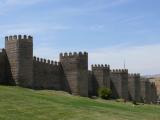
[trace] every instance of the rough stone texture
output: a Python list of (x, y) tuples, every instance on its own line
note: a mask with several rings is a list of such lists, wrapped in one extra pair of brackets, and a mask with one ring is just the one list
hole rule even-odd
[[(97, 95), (97, 89), (102, 87), (106, 87), (111, 88), (113, 94), (113, 98), (121, 98), (126, 99), (130, 98), (133, 100), (138, 100), (139, 96), (138, 92), (141, 93), (141, 99), (146, 103), (154, 103), (157, 98), (157, 90), (155, 84), (151, 83), (147, 80), (142, 80), (139, 88), (139, 81), (140, 77), (137, 75), (129, 77), (129, 83), (128, 80), (128, 70), (116, 70), (110, 71), (110, 67), (107, 65), (98, 65), (92, 66), (92, 71), (88, 71), (88, 53), (84, 52), (64, 54), (60, 54), (60, 62), (55, 62), (48, 60), (33, 57), (33, 41), (31, 36), (25, 36), (18, 35), (20, 36), (11, 36), (5, 38), (5, 49), (0, 51), (0, 84), (15, 85), (37, 89), (44, 89), (63, 90), (75, 95), (86, 96), (93, 96)], [(128, 88), (129, 85), (129, 90)], [(141, 86), (141, 91), (140, 89)]]
[(155, 83), (151, 83), (151, 101), (152, 103), (156, 103), (158, 98), (157, 91), (157, 89)]
[(63, 76), (64, 76), (62, 72), (62, 68), (60, 64), (61, 63), (51, 61), (49, 60), (46, 61), (45, 59), (39, 58), (34, 57), (33, 63), (34, 69), (33, 71), (34, 75), (33, 88), (36, 89), (46, 89), (59, 90), (63, 90)]
[(129, 96), (129, 100), (140, 102), (141, 101), (140, 94), (140, 74), (129, 74), (128, 80), (128, 84)]
[(111, 89), (113, 94), (113, 98), (122, 98), (127, 100), (128, 98), (128, 70), (125, 69), (119, 70), (118, 69), (116, 70), (111, 71)]
[(88, 71), (88, 96), (90, 97), (95, 96), (94, 92), (93, 92), (94, 90), (93, 85), (94, 87), (93, 83), (94, 85), (93, 80), (93, 75), (92, 71)]
[(151, 85), (148, 79), (141, 79), (141, 101), (145, 103), (151, 103)]
[(105, 88), (103, 87), (110, 88), (110, 66), (108, 65), (92, 65), (92, 73), (93, 71), (92, 79), (93, 91), (93, 95), (98, 95), (98, 89), (101, 88)]
[(25, 35), (24, 34), (23, 39), (21, 35), (17, 36), (16, 35), (14, 36), (6, 37), (5, 40), (5, 47), (6, 51), (10, 66), (11, 66), (11, 71), (13, 79), (16, 85), (22, 86), (25, 87), (32, 87), (33, 73), (33, 41), (31, 36), (27, 36)]
[(81, 53), (71, 53), (67, 54), (66, 52), (63, 56), (63, 54), (60, 54), (60, 61), (62, 65), (63, 71), (64, 69), (64, 74), (67, 82), (66, 83), (67, 91), (71, 93), (71, 94), (84, 96), (88, 96), (88, 53), (83, 53), (79, 52)]
[(160, 77), (159, 76), (157, 77), (153, 78), (155, 77), (151, 78), (150, 77), (150, 81), (155, 83), (155, 85), (157, 92), (156, 90), (157, 94), (157, 97), (158, 95), (160, 99)]

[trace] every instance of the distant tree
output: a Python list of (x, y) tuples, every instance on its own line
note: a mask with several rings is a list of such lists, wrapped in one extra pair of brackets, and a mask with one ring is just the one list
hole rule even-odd
[(105, 88), (101, 88), (98, 90), (98, 94), (100, 98), (105, 99), (110, 99), (111, 97), (112, 91), (108, 88), (103, 87)]

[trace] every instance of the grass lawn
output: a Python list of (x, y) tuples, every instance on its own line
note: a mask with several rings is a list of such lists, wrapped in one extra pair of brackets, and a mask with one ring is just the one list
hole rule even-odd
[(150, 105), (143, 105), (135, 106), (135, 107), (130, 103), (118, 103), (113, 101), (95, 100), (90, 99), (76, 96), (76, 97), (63, 92), (49, 91), (35, 91), (33, 90), (16, 87), (14, 87), (0, 86), (0, 120), (160, 120), (160, 106)]

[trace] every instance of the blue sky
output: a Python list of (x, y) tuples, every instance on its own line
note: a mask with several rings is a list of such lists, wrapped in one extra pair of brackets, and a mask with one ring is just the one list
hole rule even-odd
[(129, 68), (130, 72), (139, 72), (143, 74), (156, 74), (160, 73), (160, 58), (159, 54), (160, 48), (160, 1), (158, 0), (0, 0), (0, 48), (4, 48), (4, 36), (9, 35), (19, 34), (23, 34), (32, 35), (34, 38), (34, 55), (51, 59), (58, 59), (58, 55), (60, 52), (81, 51), (85, 51), (89, 52), (89, 64), (110, 64), (114, 68), (123, 68), (123, 61), (126, 60), (126, 66)]

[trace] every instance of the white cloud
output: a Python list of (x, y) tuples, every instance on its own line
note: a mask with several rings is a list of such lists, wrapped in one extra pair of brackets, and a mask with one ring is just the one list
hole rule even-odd
[[(123, 69), (124, 61), (125, 59), (126, 63), (126, 68), (130, 70), (128, 71), (131, 73), (141, 73), (142, 75), (159, 74), (160, 72), (160, 58), (159, 54), (160, 48), (160, 44), (147, 45), (141, 46), (127, 47), (127, 43), (126, 45), (122, 45), (114, 46), (106, 48), (101, 48), (92, 50), (88, 50), (89, 54), (89, 70), (92, 63), (93, 64), (109, 64), (111, 67), (111, 69)], [(34, 49), (34, 55), (41, 57), (47, 58), (49, 59), (58, 60), (59, 54), (60, 52), (64, 52), (65, 51), (60, 51), (56, 49), (47, 46), (47, 45), (43, 45)]]
[(123, 68), (123, 64), (125, 59), (126, 61), (126, 65), (130, 72), (139, 72), (143, 74), (156, 74), (160, 73), (160, 58), (159, 54), (160, 48), (160, 44), (155, 44), (157, 45), (149, 45), (130, 47), (123, 46), (107, 48), (90, 51), (89, 58), (89, 63), (92, 64), (100, 64), (98, 63), (105, 64), (110, 64), (112, 68)]

